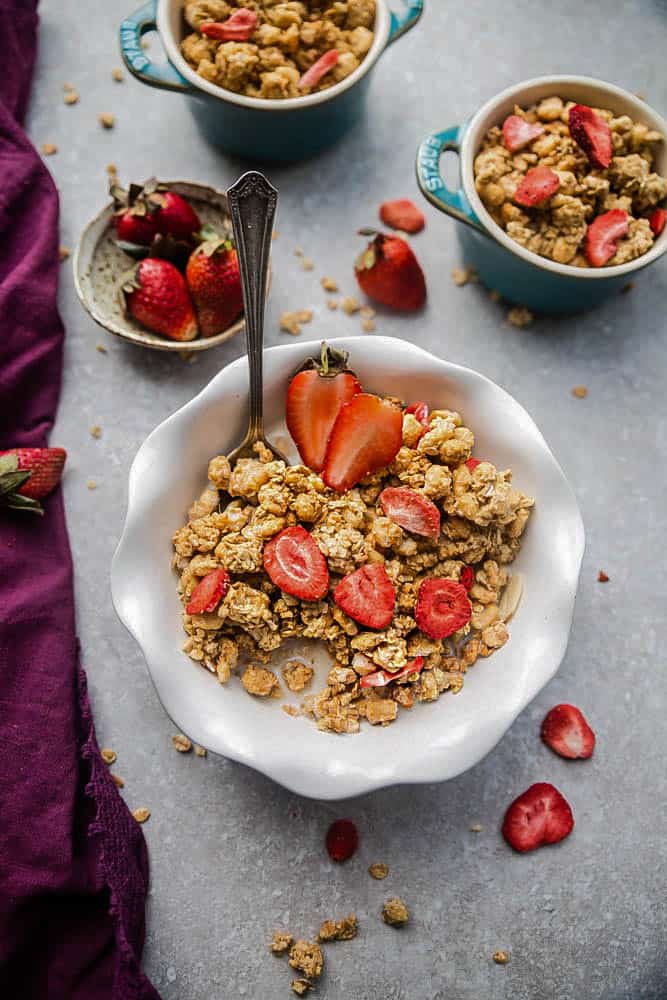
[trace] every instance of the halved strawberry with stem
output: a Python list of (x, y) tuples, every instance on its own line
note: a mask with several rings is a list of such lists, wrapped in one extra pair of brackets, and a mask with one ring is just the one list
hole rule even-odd
[(570, 834), (574, 826), (574, 819), (570, 806), (562, 795), (551, 783), (536, 783), (531, 786), (508, 807), (502, 827), (503, 836), (511, 847), (518, 852), (528, 852), (546, 844), (553, 844), (559, 842)]
[(579, 708), (570, 704), (564, 703), (556, 706), (549, 711), (542, 723), (541, 732), (542, 740), (553, 750), (561, 756), (570, 759), (587, 759), (592, 756), (596, 740), (595, 735)]
[(430, 428), (429, 415), (429, 407), (427, 403), (423, 401), (416, 401), (405, 408), (404, 412), (407, 414), (412, 414), (422, 425), (426, 429)]
[(416, 234), (425, 228), (425, 217), (418, 207), (409, 199), (396, 199), (396, 200), (384, 202), (380, 207), (379, 215), (382, 222), (391, 228), (412, 234)]
[(67, 455), (63, 448), (15, 448), (0, 452), (0, 505), (15, 509), (29, 510), (42, 515), (43, 509), (39, 501), (49, 494), (57, 485), (60, 480)]
[(568, 121), (570, 134), (573, 139), (587, 156), (592, 166), (598, 169), (606, 169), (610, 164), (613, 153), (613, 145), (611, 131), (608, 123), (588, 106), (576, 104), (569, 111)]
[(310, 89), (318, 84), (322, 78), (330, 72), (335, 67), (338, 62), (340, 54), (338, 50), (332, 49), (322, 55), (301, 77), (298, 83), (299, 90), (305, 90)]
[(379, 497), (379, 502), (386, 516), (402, 528), (416, 535), (437, 539), (440, 533), (440, 525), (441, 517), (439, 509), (432, 501), (408, 487), (388, 487), (382, 491)]
[(396, 592), (383, 564), (365, 564), (342, 579), (333, 591), (333, 600), (344, 612), (356, 621), (368, 628), (381, 629), (385, 628), (392, 622), (396, 597)]
[(542, 203), (556, 193), (560, 185), (560, 180), (557, 174), (547, 166), (538, 166), (528, 170), (514, 193), (514, 201), (518, 204), (525, 207), (534, 207)]
[(230, 577), (225, 569), (220, 568), (209, 572), (194, 589), (186, 606), (186, 614), (195, 615), (214, 612), (217, 607), (226, 594), (230, 583)]
[(667, 222), (667, 209), (661, 208), (655, 208), (649, 218), (649, 225), (655, 237), (659, 236), (664, 229)]
[(616, 253), (618, 246), (618, 240), (627, 234), (629, 226), (629, 216), (623, 209), (612, 209), (596, 218), (587, 228), (584, 244), (584, 253), (589, 263), (595, 267), (604, 266)]
[(256, 12), (248, 9), (238, 9), (228, 18), (224, 22), (206, 21), (200, 24), (199, 29), (204, 36), (219, 41), (236, 41), (240, 42), (247, 41), (251, 36), (258, 24), (259, 19)]
[(392, 682), (406, 677), (414, 673), (419, 673), (423, 668), (424, 662), (424, 658), (420, 656), (411, 661), (405, 668), (397, 672), (393, 673), (386, 670), (382, 670), (363, 676), (360, 681), (360, 687), (364, 688), (371, 687), (382, 687), (386, 686)]
[(333, 349), (323, 342), (319, 359), (311, 358), (307, 360), (300, 371), (293, 376), (288, 387), (286, 405), (286, 424), (304, 463), (315, 472), (321, 472), (324, 464), (327, 447), (333, 427), (343, 405), (363, 389), (356, 376), (347, 366), (348, 354)]
[(388, 465), (393, 461), (402, 444), (402, 412), (394, 402), (363, 392), (355, 395), (342, 406), (331, 433), (326, 453), (322, 477), (326, 485), (338, 492), (345, 492), (358, 483), (363, 477)]
[(422, 581), (419, 589), (415, 611), (415, 618), (418, 628), (432, 639), (445, 639), (468, 624), (472, 614), (472, 607), (466, 589), (461, 583), (443, 578), (430, 578)]
[(264, 568), (273, 583), (286, 593), (305, 601), (317, 601), (324, 597), (329, 588), (329, 574), (325, 558), (311, 534), (300, 525), (283, 529), (265, 545), (263, 556)]
[(539, 123), (532, 123), (517, 115), (510, 115), (505, 120), (503, 124), (503, 142), (505, 146), (510, 152), (515, 153), (522, 149), (544, 132), (544, 126)]

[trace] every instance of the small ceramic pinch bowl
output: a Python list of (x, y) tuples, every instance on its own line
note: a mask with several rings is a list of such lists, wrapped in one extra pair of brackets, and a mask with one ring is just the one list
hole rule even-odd
[[(486, 132), (492, 125), (501, 125), (516, 105), (527, 107), (551, 95), (595, 107), (609, 109), (617, 115), (629, 115), (634, 121), (644, 123), (667, 138), (667, 121), (636, 95), (611, 84), (589, 77), (557, 75), (540, 77), (519, 83), (494, 96), (467, 121), (428, 136), (420, 145), (417, 157), (417, 178), (422, 193), (434, 206), (460, 223), (456, 228), (466, 265), (474, 267), (485, 285), (498, 292), (506, 299), (545, 313), (570, 313), (594, 307), (620, 290), (641, 270), (655, 263), (667, 250), (667, 228), (656, 240), (647, 253), (625, 264), (606, 267), (581, 267), (558, 263), (528, 250), (512, 239), (495, 221), (482, 203), (475, 186), (474, 161)], [(442, 154), (451, 150), (459, 155), (460, 183), (457, 189), (449, 189), (442, 178), (440, 166)], [(656, 147), (656, 170), (664, 176), (667, 172), (667, 145), (666, 141)]]
[[(182, 650), (185, 638), (175, 576), (170, 568), (173, 533), (185, 522), (187, 508), (205, 486), (208, 459), (237, 445), (245, 428), (248, 373), (244, 357), (227, 366), (192, 400), (155, 429), (141, 447), (130, 470), (127, 520), (111, 567), (112, 594), (116, 612), (140, 645), (162, 704), (179, 729), (210, 750), (253, 767), (296, 793), (319, 799), (341, 799), (393, 784), (449, 780), (477, 763), (495, 746), (520, 712), (555, 674), (566, 651), (584, 545), (584, 530), (575, 497), (558, 464), (530, 416), (507, 392), (476, 372), (442, 360), (405, 341), (379, 337), (334, 340), (331, 345), (350, 352), (352, 365), (368, 390), (458, 410), (477, 436), (476, 453), (514, 471), (514, 481), (537, 501), (514, 569), (524, 577), (524, 595), (510, 626), (508, 644), (468, 672), (462, 693), (400, 713), (396, 722), (384, 729), (364, 725), (358, 735), (342, 736), (320, 732), (310, 718), (292, 718), (280, 709), (286, 700), (250, 698), (236, 677), (222, 687), (214, 675), (192, 662)], [(285, 435), (284, 410), (287, 382), (306, 356), (318, 353), (318, 342), (268, 348), (264, 360), (267, 433), (277, 442)], [(331, 660), (313, 644), (301, 643), (307, 661), (314, 652), (317, 673), (310, 690), (320, 689)], [(295, 653), (277, 651), (274, 669)]]
[[(174, 341), (146, 329), (132, 318), (123, 308), (119, 290), (122, 276), (132, 268), (133, 259), (114, 244), (116, 236), (113, 221), (113, 203), (109, 202), (91, 221), (82, 232), (74, 255), (73, 268), (76, 291), (84, 308), (101, 327), (129, 342), (155, 350), (177, 352), (195, 352), (207, 350), (223, 343), (244, 328), (242, 316), (229, 327), (215, 336), (207, 338), (199, 336), (191, 341)], [(209, 224), (220, 231), (231, 231), (226, 195), (215, 189), (198, 183), (175, 181), (164, 181), (169, 189), (185, 197), (193, 206), (203, 224)]]

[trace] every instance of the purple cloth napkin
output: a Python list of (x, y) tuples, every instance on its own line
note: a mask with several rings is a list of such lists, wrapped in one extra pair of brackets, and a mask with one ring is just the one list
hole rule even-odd
[[(0, 510), (0, 998), (11, 1000), (160, 1000), (138, 965), (144, 941), (144, 909), (148, 878), (147, 849), (141, 832), (119, 795), (99, 753), (76, 640), (71, 560), (60, 489), (45, 500), (45, 517)], [(0, 365), (0, 448), (45, 445), (55, 414), (60, 389), (64, 333), (56, 305), (58, 273), (58, 198), (52, 179), (20, 127), (28, 98), (36, 48), (36, 0), (0, 0)]]

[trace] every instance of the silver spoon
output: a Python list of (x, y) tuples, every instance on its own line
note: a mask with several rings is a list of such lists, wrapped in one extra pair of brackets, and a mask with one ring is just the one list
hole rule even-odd
[(247, 433), (242, 443), (227, 456), (232, 467), (240, 458), (258, 458), (253, 446), (258, 442), (263, 443), (277, 459), (289, 463), (287, 459), (265, 436), (263, 425), (263, 336), (266, 288), (271, 241), (278, 194), (276, 190), (261, 173), (250, 171), (241, 176), (228, 191), (227, 195), (241, 275), (244, 306), (246, 346), (249, 369), (249, 421)]

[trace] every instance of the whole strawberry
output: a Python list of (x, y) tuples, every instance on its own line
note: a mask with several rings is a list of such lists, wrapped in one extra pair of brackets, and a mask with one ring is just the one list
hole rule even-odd
[(190, 341), (196, 337), (198, 330), (194, 309), (185, 280), (176, 267), (165, 259), (148, 257), (141, 261), (125, 279), (122, 284), (127, 310), (133, 318), (148, 329), (176, 341)]
[(230, 239), (207, 233), (208, 238), (190, 255), (186, 269), (187, 284), (195, 306), (200, 330), (203, 337), (211, 337), (227, 329), (239, 316), (243, 309), (242, 289), (237, 254)]
[(15, 509), (23, 509), (42, 514), (43, 510), (39, 501), (51, 492), (59, 482), (67, 455), (63, 448), (15, 448), (0, 452), (0, 504)]
[(387, 235), (370, 230), (360, 230), (360, 234), (374, 237), (355, 264), (355, 273), (361, 289), (371, 298), (393, 309), (405, 311), (417, 311), (424, 305), (426, 298), (426, 285), (423, 272), (411, 248), (405, 240), (395, 235)]
[(116, 233), (119, 240), (126, 243), (142, 245), (149, 245), (157, 234), (170, 235), (177, 239), (190, 239), (200, 228), (200, 221), (196, 213), (187, 200), (152, 178), (143, 185), (131, 184), (127, 191), (118, 185), (112, 184), (110, 190), (114, 200)]

